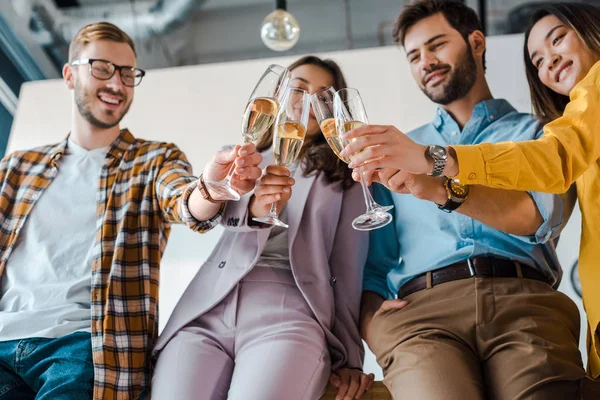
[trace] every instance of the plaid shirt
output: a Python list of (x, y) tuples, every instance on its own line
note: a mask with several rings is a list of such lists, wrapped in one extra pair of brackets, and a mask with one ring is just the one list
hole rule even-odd
[[(158, 290), (160, 261), (169, 236), (171, 223), (185, 223), (194, 231), (205, 232), (217, 225), (224, 207), (211, 220), (200, 222), (194, 219), (187, 208), (187, 200), (197, 184), (197, 178), (192, 175), (192, 169), (185, 156), (175, 145), (136, 139), (124, 129), (108, 151), (100, 176), (97, 192), (97, 211), (96, 238), (92, 268), (91, 297), (91, 330), (94, 370), (94, 399), (137, 399), (151, 383), (150, 353), (158, 331)], [(27, 218), (39, 197), (57, 175), (67, 143), (65, 139), (62, 143), (14, 153), (4, 158), (0, 165), (1, 196), (0, 201), (0, 276), (4, 275), (4, 269)]]

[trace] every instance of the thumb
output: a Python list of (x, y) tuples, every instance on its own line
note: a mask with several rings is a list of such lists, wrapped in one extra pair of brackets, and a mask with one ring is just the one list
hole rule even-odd
[(416, 179), (414, 174), (410, 173), (409, 172), (406, 176), (404, 183), (407, 188), (409, 188), (409, 189), (414, 187), (416, 183)]
[(387, 311), (395, 309), (401, 309), (405, 307), (408, 303), (406, 300), (396, 299), (392, 300), (389, 300), (384, 302), (381, 307), (383, 310)]

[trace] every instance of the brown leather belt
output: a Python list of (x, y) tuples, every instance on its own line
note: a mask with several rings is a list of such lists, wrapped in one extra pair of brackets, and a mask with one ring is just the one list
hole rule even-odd
[[(540, 272), (532, 267), (512, 260), (503, 259), (487, 256), (476, 257), (441, 268), (430, 272), (431, 274), (431, 282), (429, 287), (456, 280), (464, 279), (476, 276), (485, 277), (519, 277), (538, 280), (549, 283), (549, 279)], [(427, 288), (428, 273), (424, 273), (412, 279), (400, 287), (398, 294), (398, 298), (403, 298), (413, 293)]]

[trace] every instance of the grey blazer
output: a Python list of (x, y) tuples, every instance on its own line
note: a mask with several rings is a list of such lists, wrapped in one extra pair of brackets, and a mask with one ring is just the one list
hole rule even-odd
[[(289, 230), (288, 234), (291, 268), (299, 288), (323, 329), (329, 346), (333, 370), (341, 367), (362, 368), (364, 351), (358, 328), (363, 271), (368, 251), (369, 233), (353, 230), (351, 221), (365, 210), (360, 184), (356, 184), (344, 192), (338, 184), (328, 184), (321, 172), (304, 177), (299, 170), (295, 177), (296, 181), (287, 207)], [(248, 193), (240, 201), (228, 203), (221, 222), (227, 228), (212, 253), (196, 274), (180, 299), (156, 344), (154, 351), (159, 352), (180, 329), (219, 303), (257, 263), (269, 236), (270, 228), (260, 228), (248, 226), (248, 207), (252, 193)], [(272, 153), (264, 152), (261, 167), (274, 163)]]

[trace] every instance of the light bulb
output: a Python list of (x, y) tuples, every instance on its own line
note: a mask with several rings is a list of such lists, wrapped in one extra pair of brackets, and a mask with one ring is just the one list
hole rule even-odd
[(298, 23), (294, 16), (288, 12), (282, 9), (277, 9), (264, 18), (261, 30), (261, 38), (264, 44), (269, 48), (275, 51), (285, 51), (290, 49), (298, 42), (300, 33), (300, 28)]

